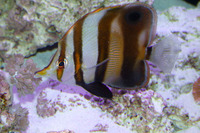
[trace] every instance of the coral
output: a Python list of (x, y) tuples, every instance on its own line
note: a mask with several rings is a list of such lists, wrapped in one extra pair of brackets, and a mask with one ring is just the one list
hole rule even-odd
[[(114, 0), (97, 0), (93, 1), (89, 0), (77, 0), (73, 1), (59, 0), (61, 1), (55, 0), (8, 0), (10, 1), (5, 0), (1, 0), (0, 11), (0, 16), (1, 14), (0, 21), (0, 48), (5, 47), (5, 53), (8, 54), (14, 53), (17, 54), (22, 53), (25, 57), (35, 53), (38, 48), (44, 47), (48, 45), (51, 45), (60, 39), (69, 28), (74, 22), (85, 14), (91, 11), (100, 7), (126, 3), (129, 2), (134, 2), (137, 0), (123, 0), (125, 1), (118, 0), (112, 1)], [(145, 2), (151, 4), (153, 3), (153, 0), (140, 0), (141, 2)], [(6, 48), (4, 45), (6, 41)]]
[(24, 62), (24, 58), (22, 55), (18, 54), (17, 55), (7, 56), (9, 57), (5, 58), (5, 64), (6, 62), (5, 71), (6, 71), (10, 74), (11, 78), (10, 79), (11, 84), (17, 85), (16, 86), (18, 91), (20, 95), (24, 95), (33, 93), (35, 89), (39, 84), (41, 80), (41, 78), (36, 78), (35, 79), (34, 74), (38, 69), (32, 60), (33, 59), (28, 59), (25, 64)]
[(8, 82), (6, 80), (6, 76), (5, 78), (6, 73), (0, 70), (0, 111), (1, 113), (4, 109), (12, 104), (11, 94), (10, 90), (10, 86)]
[(192, 124), (188, 124), (188, 119), (190, 118), (183, 116), (173, 115), (169, 115), (168, 117), (171, 121), (171, 125), (173, 126), (175, 131), (184, 130), (182, 129), (187, 129), (189, 126), (190, 125)]
[(31, 59), (26, 60), (25, 64), (24, 62), (24, 58), (22, 55), (18, 54), (17, 55), (13, 55), (7, 56), (3, 55), (2, 57), (5, 62), (5, 68), (4, 70), (8, 72), (1, 71), (0, 69), (0, 126), (0, 132), (9, 132), (14, 131), (18, 132), (25, 131), (27, 128), (29, 124), (28, 117), (28, 111), (26, 108), (22, 108), (20, 104), (15, 105), (14, 106), (12, 102), (13, 97), (12, 90), (14, 84), (17, 87), (19, 95), (23, 95), (33, 93), (33, 90), (34, 92), (36, 86), (40, 83), (41, 79), (39, 78), (35, 78), (34, 76), (34, 72), (38, 70), (35, 65)]
[(196, 82), (193, 84), (193, 88), (192, 92), (195, 102), (200, 105), (200, 78), (198, 78)]
[[(104, 100), (100, 98), (91, 98), (93, 106), (95, 107), (99, 107), (104, 111), (108, 112), (107, 116), (112, 118), (117, 124), (124, 126), (132, 130), (135, 130), (140, 133), (145, 132), (168, 132), (168, 133), (176, 131), (187, 128), (187, 127), (192, 124), (185, 121), (189, 119), (189, 117), (183, 117), (188, 115), (181, 114), (179, 109), (176, 107), (167, 106), (167, 104), (159, 94), (151, 90), (145, 90), (147, 91), (142, 91), (136, 92), (132, 94), (127, 93), (122, 95), (116, 94), (114, 96), (112, 101), (106, 100)], [(180, 118), (179, 120), (177, 119)]]
[(182, 110), (174, 106), (171, 106), (169, 107), (164, 108), (163, 112), (165, 113), (170, 121), (171, 126), (174, 128), (174, 131), (184, 130), (185, 129), (192, 125), (192, 121), (189, 120), (189, 115), (186, 113), (182, 114), (181, 111)]
[(8, 110), (3, 110), (5, 111), (1, 112), (0, 119), (1, 128), (0, 126), (0, 132), (4, 132), (19, 131), (19, 132), (24, 131), (28, 128), (29, 123), (28, 118), (28, 110), (25, 108), (23, 108), (18, 104), (13, 106)]
[(25, 131), (27, 128), (29, 124), (28, 117), (28, 110), (26, 108), (22, 108), (19, 104), (11, 108), (12, 110), (11, 114), (12, 113), (15, 114), (15, 118), (14, 127), (15, 130), (20, 130)]
[(3, 110), (5, 111), (1, 112), (0, 119), (1, 128), (0, 129), (1, 132), (9, 130), (12, 130), (13, 128), (12, 124), (14, 124), (15, 120), (15, 114), (11, 114), (8, 110)]
[(11, 10), (10, 11), (8, 15), (7, 23), (8, 27), (8, 30), (14, 30), (14, 34), (18, 34), (22, 32), (29, 31), (32, 29), (33, 24), (31, 22), (25, 21), (24, 22), (23, 15), (24, 14), (26, 14), (26, 11), (22, 8), (18, 6), (16, 6)]
[(59, 97), (58, 97), (55, 99), (54, 100), (50, 99), (47, 98), (47, 93), (43, 90), (42, 92), (41, 90), (39, 97), (38, 95), (37, 104), (36, 109), (37, 107), (37, 113), (39, 116), (45, 118), (43, 117), (48, 117), (52, 116), (58, 111), (62, 112), (66, 107), (66, 105), (62, 103), (61, 102)]
[(13, 105), (13, 94), (12, 89), (14, 84), (18, 88), (18, 92), (22, 95), (32, 93), (37, 85), (38, 85), (41, 79), (39, 78), (34, 78), (34, 73), (37, 69), (35, 65), (31, 59), (27, 60), (25, 64), (24, 62), (24, 58), (23, 56), (18, 54), (19, 55), (14, 55), (6, 57), (7, 56), (2, 56), (2, 58), (5, 62), (5, 71), (0, 70), (0, 132), (13, 132), (11, 131), (18, 132), (25, 131), (27, 128), (29, 124), (28, 117), (28, 111), (26, 108), (22, 108), (19, 104), (17, 105)]
[[(200, 10), (199, 8), (191, 9), (187, 9), (183, 7), (172, 7), (160, 13), (158, 10), (158, 16), (157, 37), (159, 38), (165, 36), (167, 36), (172, 33), (177, 35), (178, 39), (181, 43), (181, 50), (178, 57), (173, 70), (171, 74), (165, 74), (161, 72), (156, 71), (154, 66), (150, 64), (151, 73), (151, 77), (149, 83), (149, 88), (153, 89), (155, 91), (166, 91), (170, 92), (172, 96), (171, 99), (175, 99), (179, 97), (181, 94), (185, 94), (191, 92), (192, 88), (192, 86), (195, 81), (199, 76), (200, 72), (199, 70), (200, 58), (199, 59), (200, 55), (199, 43), (200, 41), (199, 36), (200, 26), (199, 28), (200, 22), (198, 19), (199, 14)], [(164, 97), (171, 97), (169, 96), (165, 95)]]

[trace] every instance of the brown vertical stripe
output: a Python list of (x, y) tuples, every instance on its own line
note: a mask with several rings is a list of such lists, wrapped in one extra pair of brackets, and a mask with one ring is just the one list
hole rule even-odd
[(64, 67), (66, 66), (60, 66), (60, 64), (59, 66), (60, 62), (64, 62), (65, 57), (66, 45), (66, 38), (64, 39), (62, 39), (59, 43), (61, 49), (60, 50), (60, 55), (58, 61), (58, 65), (59, 65), (57, 71), (57, 79), (61, 81), (62, 75), (63, 75)]
[(133, 75), (132, 76), (133, 70), (133, 66), (135, 65), (137, 56), (138, 54), (138, 31), (141, 30), (137, 28), (139, 27), (134, 27), (134, 28), (127, 24), (123, 14), (120, 19), (121, 20), (122, 20), (121, 26), (122, 30), (123, 37), (124, 43), (123, 60), (122, 68), (121, 72), (121, 76), (125, 83), (123, 84), (127, 84), (126, 82), (130, 79), (131, 79)]
[(59, 43), (60, 46), (61, 44), (60, 54), (59, 58), (59, 62), (64, 61), (65, 57), (66, 45), (66, 39), (62, 39)]
[[(113, 19), (117, 16), (119, 8), (114, 8), (112, 9), (107, 11), (107, 12), (102, 18), (99, 23), (98, 30), (98, 59), (97, 64), (101, 63), (107, 59), (108, 59), (109, 51), (109, 42), (111, 31), (111, 26)], [(104, 63), (96, 68), (95, 77), (95, 81), (102, 82), (104, 80), (107, 64), (108, 63)]]
[[(145, 56), (145, 51), (142, 50), (147, 46), (147, 45), (149, 41), (149, 36), (152, 23), (152, 14), (150, 10), (142, 5), (135, 6), (133, 5), (132, 7), (130, 6), (123, 11), (121, 17), (121, 25), (124, 43), (124, 50), (123, 54), (124, 54), (122, 67), (121, 74), (124, 86), (130, 87), (134, 87), (142, 85), (146, 80), (145, 74), (147, 70), (146, 70), (144, 61), (141, 60), (143, 59), (138, 60), (138, 56), (144, 54)], [(139, 44), (139, 36), (145, 29), (146, 33), (146, 37), (144, 41), (143, 40), (144, 44)], [(139, 48), (140, 47), (142, 48), (141, 52)]]
[(83, 74), (83, 72), (81, 68), (82, 64), (82, 28), (85, 17), (82, 18), (78, 21), (77, 22), (74, 26), (74, 53), (73, 57), (74, 56), (75, 72), (75, 79), (77, 84), (79, 84), (79, 85), (84, 83)]

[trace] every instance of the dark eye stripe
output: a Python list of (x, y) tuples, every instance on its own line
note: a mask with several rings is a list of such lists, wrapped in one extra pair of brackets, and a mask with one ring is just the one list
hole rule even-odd
[[(58, 63), (59, 67), (57, 69), (57, 79), (61, 81), (63, 75), (64, 67), (65, 52), (66, 50), (66, 38), (65, 38), (61, 40), (58, 45), (60, 45), (61, 46), (59, 60), (58, 58), (59, 65)], [(63, 66), (61, 66), (62, 64), (63, 61)]]
[(62, 60), (59, 64), (59, 66), (63, 66), (64, 68), (64, 62)]
[[(148, 37), (152, 34), (150, 30), (152, 26), (153, 16), (151, 9), (145, 6), (138, 5), (136, 6), (130, 7), (124, 10), (120, 19), (121, 21), (121, 26), (123, 37), (124, 43), (123, 62), (121, 72), (122, 83), (124, 86), (131, 87), (138, 87), (145, 84), (147, 81), (148, 72), (146, 63), (142, 57), (145, 57), (145, 50), (144, 50), (147, 46), (150, 38)], [(141, 44), (139, 40), (140, 35), (144, 30), (145, 32), (145, 40), (143, 40)], [(124, 18), (123, 20), (124, 16), (126, 16), (125, 19)], [(128, 25), (127, 21), (129, 21)]]
[(75, 76), (76, 84), (80, 84), (78, 85), (85, 83), (84, 79), (83, 78), (83, 72), (81, 67), (82, 65), (82, 29), (83, 23), (86, 17), (86, 16), (82, 18), (74, 25), (74, 53), (73, 53), (75, 68)]
[[(110, 44), (109, 39), (110, 41), (111, 28), (110, 30), (112, 22), (114, 19), (118, 14), (118, 8), (115, 9), (111, 10), (109, 10), (104, 16), (99, 23), (98, 32), (98, 51), (98, 59), (97, 64), (99, 64), (108, 59), (109, 51), (109, 46)], [(104, 79), (107, 66), (107, 63), (104, 63), (96, 68), (95, 77), (95, 81), (102, 82)]]

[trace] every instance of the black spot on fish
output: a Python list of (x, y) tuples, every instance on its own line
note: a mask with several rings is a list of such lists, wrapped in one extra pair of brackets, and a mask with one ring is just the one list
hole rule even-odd
[(134, 12), (127, 13), (125, 16), (126, 22), (130, 24), (133, 24), (141, 19), (141, 17), (142, 17), (140, 12), (136, 11), (132, 11)]

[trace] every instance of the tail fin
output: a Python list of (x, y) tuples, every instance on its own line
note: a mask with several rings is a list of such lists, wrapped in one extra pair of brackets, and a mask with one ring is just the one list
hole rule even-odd
[(150, 57), (150, 61), (154, 63), (157, 66), (164, 72), (166, 73), (170, 73), (172, 70), (174, 66), (176, 59), (178, 55), (179, 51), (181, 51), (180, 45), (180, 41), (177, 39), (179, 38), (172, 34), (165, 38), (157, 44), (156, 45), (152, 47), (152, 52)]

